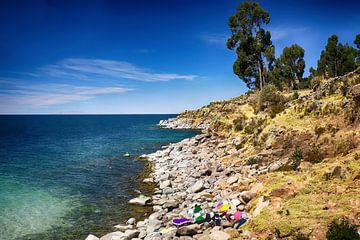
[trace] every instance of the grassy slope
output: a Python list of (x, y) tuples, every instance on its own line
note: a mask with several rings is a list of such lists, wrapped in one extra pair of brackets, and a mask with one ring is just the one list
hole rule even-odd
[[(360, 82), (360, 73), (348, 78), (334, 81), (331, 85), (332, 91), (324, 89), (315, 94), (308, 90), (300, 91), (300, 99), (292, 101), (284, 111), (271, 118), (267, 112), (254, 113), (257, 98), (256, 94), (246, 95), (226, 101), (213, 103), (198, 110), (185, 112), (179, 117), (190, 119), (195, 123), (212, 123), (211, 128), (226, 137), (239, 139), (242, 151), (230, 158), (223, 159), (224, 163), (233, 164), (237, 162), (246, 164), (245, 158), (269, 149), (273, 150), (282, 149), (281, 155), (272, 156), (258, 165), (265, 165), (277, 160), (288, 158), (296, 148), (303, 149), (305, 161), (301, 163), (299, 171), (286, 171), (282, 170), (262, 175), (257, 178), (265, 185), (261, 194), (270, 200), (270, 206), (255, 218), (251, 222), (246, 228), (256, 233), (261, 238), (265, 238), (270, 235), (286, 238), (298, 232), (309, 234), (316, 239), (324, 239), (327, 226), (334, 218), (348, 217), (354, 224), (359, 224), (360, 218), (360, 159), (356, 160), (360, 154), (359, 142), (359, 122), (348, 122), (349, 113), (355, 107), (351, 105), (343, 105), (346, 99), (351, 99), (351, 95), (341, 93), (340, 89), (345, 82), (351, 86)], [(317, 148), (324, 159), (319, 163), (310, 163), (312, 150)], [(234, 119), (242, 118), (241, 122), (244, 126), (243, 130), (235, 129)], [(331, 172), (339, 165), (341, 174), (331, 176)], [(275, 128), (283, 130), (281, 134), (275, 134), (271, 131)], [(281, 93), (286, 97), (291, 98), (293, 92)], [(315, 101), (318, 107), (313, 107)], [(323, 128), (318, 133), (316, 129)]]

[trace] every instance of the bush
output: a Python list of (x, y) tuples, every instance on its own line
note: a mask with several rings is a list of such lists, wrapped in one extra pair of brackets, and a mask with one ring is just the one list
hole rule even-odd
[(251, 159), (250, 157), (247, 161), (247, 165), (252, 165), (257, 164), (257, 159), (253, 157)]
[(310, 240), (310, 238), (306, 235), (302, 233), (297, 233), (293, 238), (293, 240)]
[(328, 228), (326, 235), (327, 240), (360, 240), (360, 236), (357, 232), (357, 226), (355, 225), (350, 224), (348, 220), (344, 219), (339, 222), (335, 220), (331, 222)]
[(307, 152), (305, 160), (311, 163), (320, 163), (324, 158), (323, 154), (320, 149), (319, 147), (313, 147), (315, 148), (311, 149)]
[(315, 134), (317, 137), (318, 138), (325, 132), (325, 128), (323, 127), (321, 127), (315, 126), (315, 130), (314, 128)]
[(293, 100), (295, 100), (299, 98), (300, 97), (298, 91), (295, 91), (292, 97)]
[(303, 160), (303, 153), (301, 149), (296, 148), (292, 155), (290, 156), (290, 160), (292, 160), (291, 166), (292, 170), (296, 171), (300, 165), (301, 163), (302, 158)]
[(233, 120), (234, 130), (237, 131), (242, 131), (244, 128), (245, 123), (246, 119), (246, 118), (242, 113), (240, 116)]
[(269, 114), (273, 117), (278, 113), (282, 112), (284, 109), (284, 99), (281, 94), (278, 93), (276, 87), (272, 84), (268, 84), (259, 92), (257, 102), (256, 112), (262, 111), (266, 109), (268, 109)]

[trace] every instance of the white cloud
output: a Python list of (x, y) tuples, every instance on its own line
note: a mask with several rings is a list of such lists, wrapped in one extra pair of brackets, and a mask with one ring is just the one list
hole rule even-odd
[(302, 34), (308, 29), (305, 27), (271, 27), (267, 29), (271, 32), (271, 36), (272, 40), (278, 40), (293, 36), (298, 34)]
[(79, 101), (85, 101), (93, 98), (99, 95), (116, 94), (121, 94), (135, 89), (119, 87), (105, 87), (83, 86), (77, 86), (65, 84), (44, 84), (26, 85), (23, 83), (18, 83), (18, 84), (9, 89), (0, 89), (0, 112), (11, 111), (16, 111), (17, 108), (24, 108), (28, 107), (33, 108), (39, 108)]
[(200, 39), (206, 42), (206, 43), (219, 45), (226, 46), (227, 39), (229, 38), (229, 35), (223, 34), (214, 33), (210, 34), (205, 34), (200, 36)]
[(194, 75), (187, 75), (172, 73), (158, 73), (148, 69), (139, 67), (127, 62), (97, 59), (71, 58), (61, 61), (56, 64), (46, 66), (40, 69), (40, 73), (41, 73), (47, 76), (58, 78), (66, 78), (88, 80), (96, 79), (96, 80), (109, 78), (117, 80), (126, 79), (148, 82), (178, 80), (193, 80), (198, 76)]

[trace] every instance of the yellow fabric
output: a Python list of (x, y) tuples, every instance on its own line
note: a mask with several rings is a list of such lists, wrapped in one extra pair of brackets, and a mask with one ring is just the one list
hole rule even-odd
[(221, 212), (225, 212), (225, 211), (229, 210), (230, 206), (231, 205), (226, 203), (222, 205), (220, 209)]

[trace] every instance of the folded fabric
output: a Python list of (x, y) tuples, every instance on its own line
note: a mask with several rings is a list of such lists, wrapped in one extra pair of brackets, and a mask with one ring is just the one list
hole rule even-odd
[(181, 226), (187, 224), (192, 223), (192, 220), (185, 218), (176, 218), (178, 219), (173, 219), (172, 222), (173, 225), (177, 226)]
[(239, 219), (236, 223), (235, 221), (234, 228), (237, 229), (241, 226), (245, 224), (247, 220), (243, 218)]

